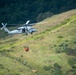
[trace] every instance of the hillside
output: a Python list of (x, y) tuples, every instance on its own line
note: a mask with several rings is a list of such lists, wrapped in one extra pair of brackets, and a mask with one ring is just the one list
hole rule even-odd
[[(33, 27), (37, 28), (38, 32), (32, 35), (29, 35), (27, 36), (24, 34), (10, 35), (6, 34), (2, 31), (0, 31), (0, 75), (76, 75), (76, 10), (72, 10), (70, 11), (55, 15), (44, 20), (41, 22), (44, 22), (45, 23), (41, 25), (37, 25)], [(28, 46), (29, 47), (29, 51), (27, 53), (24, 49), (24, 46)]]

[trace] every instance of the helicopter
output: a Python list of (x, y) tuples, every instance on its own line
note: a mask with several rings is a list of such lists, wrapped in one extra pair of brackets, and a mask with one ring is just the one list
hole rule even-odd
[(8, 33), (9, 34), (18, 34), (25, 33), (27, 36), (29, 33), (32, 34), (35, 32), (37, 32), (37, 29), (36, 29), (30, 26), (32, 26), (36, 23), (29, 24), (30, 20), (29, 20), (24, 24), (22, 24), (24, 25), (20, 27), (15, 30), (10, 31), (10, 30), (7, 29), (6, 25), (11, 25), (6, 23), (4, 24), (5, 23), (1, 23), (3, 27), (2, 26), (1, 30), (4, 29), (4, 31)]

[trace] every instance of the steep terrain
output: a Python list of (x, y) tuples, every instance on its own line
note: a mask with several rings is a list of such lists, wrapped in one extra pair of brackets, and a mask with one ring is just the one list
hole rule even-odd
[[(30, 35), (26, 36), (25, 34), (9, 35), (6, 34), (2, 31), (0, 31), (0, 75), (76, 75), (76, 10), (72, 10), (70, 11), (55, 15), (44, 20), (44, 24), (34, 26), (36, 29), (37, 27), (38, 32), (32, 35)], [(24, 46), (28, 46), (29, 47), (29, 51), (27, 52), (24, 50)]]

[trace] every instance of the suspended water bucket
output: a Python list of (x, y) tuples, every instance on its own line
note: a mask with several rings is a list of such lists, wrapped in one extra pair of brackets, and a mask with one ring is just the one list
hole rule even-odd
[(29, 51), (29, 47), (24, 47), (24, 49), (27, 53)]

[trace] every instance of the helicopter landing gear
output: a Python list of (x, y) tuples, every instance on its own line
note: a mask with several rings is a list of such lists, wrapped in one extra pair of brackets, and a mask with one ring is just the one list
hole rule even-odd
[(33, 32), (30, 33), (33, 34)]

